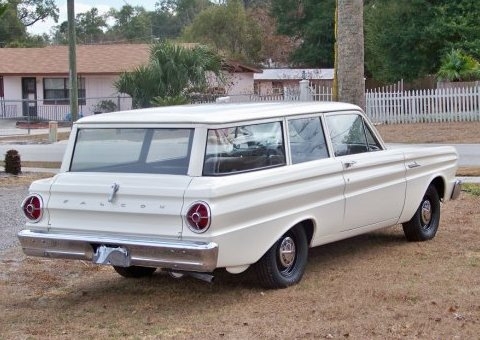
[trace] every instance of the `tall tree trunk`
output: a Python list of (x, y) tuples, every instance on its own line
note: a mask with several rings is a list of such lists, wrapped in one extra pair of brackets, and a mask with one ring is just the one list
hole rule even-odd
[(364, 69), (364, 45), (363, 22), (363, 0), (337, 0), (336, 37), (336, 83), (338, 96), (338, 100), (355, 104), (365, 110), (365, 92)]

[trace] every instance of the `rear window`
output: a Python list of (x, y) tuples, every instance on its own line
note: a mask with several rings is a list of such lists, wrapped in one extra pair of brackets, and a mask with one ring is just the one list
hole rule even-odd
[(103, 172), (128, 173), (175, 174), (183, 175), (187, 174), (194, 129), (143, 129), (121, 128), (88, 128), (78, 130), (70, 171), (75, 172)]
[(255, 170), (278, 166), (285, 165), (285, 157), (282, 127), (280, 122), (262, 123), (260, 124), (236, 126), (234, 127), (208, 130), (208, 136), (205, 159), (203, 170), (203, 175), (209, 176), (222, 175)]

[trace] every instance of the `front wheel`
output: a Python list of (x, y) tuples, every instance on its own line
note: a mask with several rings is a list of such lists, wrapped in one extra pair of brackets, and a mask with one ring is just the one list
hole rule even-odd
[(117, 266), (113, 266), (114, 270), (119, 274), (124, 277), (129, 278), (139, 278), (143, 277), (150, 276), (156, 271), (156, 268), (148, 267), (137, 266), (123, 267)]
[(408, 241), (426, 241), (434, 238), (438, 229), (440, 218), (440, 201), (438, 193), (434, 186), (430, 185), (427, 190), (415, 214), (410, 221), (403, 224), (404, 233)]
[(266, 288), (284, 288), (292, 285), (298, 283), (301, 279), (304, 273), (307, 261), (308, 253), (308, 243), (304, 228), (300, 225), (297, 225), (284, 234), (263, 256), (254, 266), (260, 284)]

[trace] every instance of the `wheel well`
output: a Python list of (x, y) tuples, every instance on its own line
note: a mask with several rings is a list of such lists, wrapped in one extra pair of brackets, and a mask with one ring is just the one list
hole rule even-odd
[(440, 177), (436, 177), (431, 183), (435, 188), (440, 198), (440, 199), (444, 199), (445, 191), (445, 184), (442, 178)]
[(310, 244), (313, 237), (314, 229), (314, 224), (312, 220), (305, 220), (298, 224), (300, 224), (304, 228), (306, 235), (308, 243), (309, 244)]

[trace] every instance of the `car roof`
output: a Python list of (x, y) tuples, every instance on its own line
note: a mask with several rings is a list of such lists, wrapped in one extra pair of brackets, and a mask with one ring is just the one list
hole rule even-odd
[(359, 107), (351, 104), (335, 102), (271, 102), (267, 103), (226, 103), (183, 105), (114, 112), (95, 115), (85, 117), (76, 122), (79, 124), (127, 123), (194, 124), (220, 124), (262, 119), (277, 118), (288, 116), (305, 114), (344, 111), (362, 111)]

